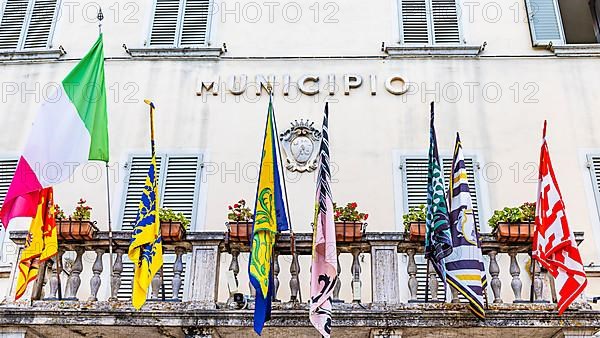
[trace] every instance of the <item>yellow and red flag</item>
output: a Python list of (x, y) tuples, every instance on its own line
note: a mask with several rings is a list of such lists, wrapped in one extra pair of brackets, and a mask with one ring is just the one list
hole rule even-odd
[(58, 250), (58, 245), (57, 232), (54, 212), (53, 187), (42, 189), (37, 206), (36, 214), (31, 223), (19, 264), (19, 273), (17, 283), (15, 301), (23, 296), (29, 283), (37, 278), (41, 261), (43, 262), (56, 255)]

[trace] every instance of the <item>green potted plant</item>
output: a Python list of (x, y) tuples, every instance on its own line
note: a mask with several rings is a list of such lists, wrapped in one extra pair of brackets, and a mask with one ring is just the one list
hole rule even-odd
[(171, 242), (182, 241), (185, 237), (186, 231), (189, 230), (190, 221), (186, 218), (184, 214), (180, 212), (176, 212), (171, 209), (167, 208), (159, 208), (159, 218), (161, 226), (161, 236), (164, 242)]
[(253, 223), (253, 214), (249, 207), (246, 206), (246, 201), (242, 199), (232, 205), (228, 206), (229, 212), (227, 216), (228, 220), (226, 223), (228, 240), (239, 242), (249, 242), (252, 235)]
[(517, 207), (506, 207), (500, 210), (494, 211), (493, 216), (489, 219), (488, 223), (497, 237), (498, 241), (505, 242), (530, 241), (533, 237), (535, 222), (535, 213), (536, 207), (535, 203), (525, 203)]
[(336, 242), (350, 242), (361, 241), (366, 229), (367, 223), (365, 222), (369, 216), (368, 214), (357, 211), (358, 206), (356, 202), (351, 202), (342, 207), (338, 207), (334, 202), (334, 217), (336, 232)]
[(98, 230), (97, 228), (91, 220), (91, 213), (92, 207), (86, 205), (87, 201), (82, 198), (80, 198), (74, 211), (68, 218), (65, 216), (64, 212), (58, 204), (54, 204), (54, 215), (58, 229), (58, 236), (60, 240), (69, 241), (79, 241), (92, 240), (95, 234)]
[(409, 208), (408, 214), (403, 215), (403, 222), (405, 229), (405, 233), (408, 233), (409, 240), (414, 241), (424, 241), (426, 233), (426, 205), (420, 205), (413, 207)]

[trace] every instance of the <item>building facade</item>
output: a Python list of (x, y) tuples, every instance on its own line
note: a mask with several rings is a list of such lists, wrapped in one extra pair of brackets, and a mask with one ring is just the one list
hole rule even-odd
[[(0, 332), (31, 337), (55, 334), (83, 335), (100, 331), (120, 337), (133, 326), (149, 336), (251, 336), (251, 311), (234, 309), (227, 289), (236, 284), (244, 295), (252, 294), (247, 281), (247, 247), (225, 241), (228, 206), (243, 198), (253, 205), (270, 87), (280, 135), (297, 126), (320, 128), (325, 102), (329, 102), (333, 198), (340, 204), (354, 201), (370, 216), (362, 244), (340, 245), (341, 283), (334, 320), (334, 335), (428, 336), (501, 334), (511, 336), (593, 335), (600, 324), (593, 300), (600, 292), (600, 117), (596, 112), (599, 102), (600, 2), (592, 0), (516, 0), (511, 2), (448, 0), (388, 0), (380, 2), (241, 2), (212, 0), (90, 1), (44, 0), (0, 0), (0, 124), (0, 200), (4, 197), (40, 104), (52, 101), (57, 86), (103, 31), (111, 158), (106, 169), (104, 163), (89, 163), (76, 168), (70, 180), (55, 187), (56, 201), (69, 212), (81, 197), (93, 208), (92, 217), (100, 231), (94, 242), (65, 244), (60, 293), (82, 301), (13, 302), (16, 267), (28, 220), (11, 222), (5, 241), (0, 269), (3, 297)], [(425, 203), (430, 101), (435, 103), (438, 144), (446, 166), (451, 158), (456, 132), (460, 132), (466, 157), (476, 216), (484, 241), (488, 286), (489, 320), (477, 322), (463, 304), (422, 304), (427, 286), (427, 269), (422, 257), (422, 247), (405, 239), (403, 219), (409, 208)], [(548, 143), (572, 230), (577, 232), (589, 282), (583, 298), (561, 318), (553, 311), (552, 279), (543, 270), (531, 274), (527, 243), (498, 244), (487, 222), (495, 210), (535, 201), (543, 120), (548, 120)], [(128, 305), (133, 267), (124, 254), (150, 157), (147, 97), (156, 103), (156, 142), (158, 150), (162, 206), (184, 213), (191, 222), (186, 241), (169, 246), (164, 272), (166, 298), (181, 298), (182, 302), (154, 302), (138, 314)], [(272, 323), (264, 333), (270, 336), (294, 335), (317, 336), (308, 321), (306, 301), (309, 290), (310, 235), (314, 209), (315, 171), (291, 168), (286, 171), (290, 215), (299, 246), (296, 259), (282, 236), (278, 299)], [(110, 196), (110, 217), (124, 263), (115, 284), (106, 247)], [(50, 265), (40, 298), (56, 296)], [(529, 297), (532, 280), (539, 282), (534, 299), (550, 303), (512, 303)], [(430, 290), (440, 299), (453, 300), (452, 293), (441, 286)], [(54, 176), (53, 168), (37, 168), (45, 175)], [(101, 28), (97, 17), (100, 6), (103, 13)], [(303, 156), (291, 153), (292, 164)]]

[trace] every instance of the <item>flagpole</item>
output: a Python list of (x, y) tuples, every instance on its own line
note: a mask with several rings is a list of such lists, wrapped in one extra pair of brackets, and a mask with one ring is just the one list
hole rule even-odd
[[(281, 175), (283, 182), (283, 187), (285, 199), (286, 207), (286, 214), (288, 221), (290, 233), (290, 252), (292, 256), (292, 259), (294, 259), (295, 253), (295, 236), (290, 215), (289, 202), (288, 198), (287, 189), (283, 164), (280, 150), (279, 135), (275, 115), (275, 111), (273, 105), (271, 104), (272, 111), (273, 115), (273, 124), (275, 132), (275, 140), (277, 144), (277, 151), (276, 156), (278, 159), (281, 170)], [(270, 83), (267, 86), (270, 101), (273, 102), (273, 89)], [(300, 303), (302, 303), (302, 299), (301, 288), (299, 288), (298, 292)]]
[[(105, 161), (106, 177), (107, 207), (108, 232), (109, 250), (109, 264), (111, 280), (110, 283), (110, 297), (111, 299), (113, 294), (113, 290), (114, 270), (113, 272), (114, 264), (114, 260), (113, 253), (114, 255), (113, 244), (113, 235), (111, 211), (110, 188), (109, 166), (108, 161), (106, 163)], [(102, 20), (105, 19), (100, 6), (97, 15), (98, 23), (99, 35), (102, 35)]]

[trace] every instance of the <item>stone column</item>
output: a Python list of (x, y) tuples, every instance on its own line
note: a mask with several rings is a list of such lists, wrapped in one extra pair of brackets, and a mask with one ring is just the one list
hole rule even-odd
[(513, 250), (509, 251), (510, 261), (510, 273), (512, 277), (511, 286), (514, 296), (514, 303), (522, 302), (522, 282), (520, 278), (520, 268), (518, 264), (517, 256), (517, 252)]
[(415, 249), (407, 249), (408, 260), (407, 267), (407, 272), (409, 276), (408, 282), (408, 286), (410, 294), (409, 302), (412, 301), (416, 301), (417, 297), (418, 281), (416, 277), (417, 270), (417, 266), (415, 260)]
[(80, 248), (76, 248), (76, 258), (73, 264), (72, 268), (71, 273), (67, 281), (66, 292), (66, 296), (65, 300), (78, 300), (77, 295), (79, 288), (81, 284), (81, 280), (80, 275), (83, 269), (82, 257), (85, 251), (84, 248), (78, 247)]
[[(353, 303), (361, 303), (361, 290), (362, 282), (360, 278), (361, 270), (360, 262), (359, 260), (359, 256), (361, 252), (360, 248), (352, 248), (353, 260), (351, 270), (353, 278), (352, 279), (352, 283)], [(339, 277), (339, 271), (338, 274)], [(339, 265), (339, 260), (338, 263)]]
[(96, 259), (92, 267), (92, 271), (93, 275), (90, 281), (90, 286), (91, 294), (88, 300), (91, 301), (97, 301), (97, 295), (101, 285), (101, 278), (100, 276), (103, 270), (103, 263), (102, 258), (105, 252), (104, 248), (98, 248), (94, 251), (96, 251)]
[(172, 299), (175, 301), (182, 301), (179, 297), (179, 293), (182, 285), (182, 276), (184, 268), (183, 263), (183, 255), (185, 252), (185, 248), (181, 247), (176, 247), (175, 249), (176, 255), (176, 259), (173, 268), (173, 274), (174, 272), (172, 283)]
[(500, 296), (501, 292), (501, 282), (499, 278), (500, 269), (496, 258), (497, 254), (497, 250), (493, 250), (488, 253), (490, 259), (489, 268), (489, 272), (492, 277), (491, 284), (490, 282), (494, 297), (494, 303), (502, 303), (502, 300)]
[(372, 288), (373, 303), (397, 304), (400, 303), (399, 288), (398, 251), (397, 245), (392, 245), (388, 242), (372, 242), (371, 247)]
[(219, 243), (212, 245), (200, 245), (192, 247), (192, 256), (191, 267), (187, 275), (190, 280), (189, 294), (186, 299), (193, 301), (204, 303), (211, 308), (216, 308), (216, 302), (218, 295), (218, 281), (220, 266), (220, 260)]
[(124, 253), (124, 248), (116, 248), (115, 252), (116, 256), (115, 260), (113, 263), (113, 274), (111, 282), (111, 297), (108, 299), (111, 301), (116, 301), (118, 298), (118, 292), (121, 286), (121, 275), (123, 270), (123, 266), (122, 257)]

